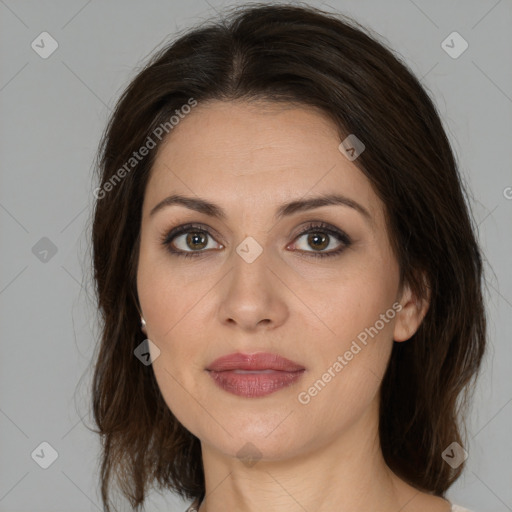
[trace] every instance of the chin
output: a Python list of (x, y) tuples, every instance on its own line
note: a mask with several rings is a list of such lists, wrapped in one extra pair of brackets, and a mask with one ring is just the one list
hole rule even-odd
[(304, 437), (306, 433), (301, 425), (292, 420), (293, 414), (283, 421), (290, 412), (286, 414), (277, 416), (269, 414), (268, 416), (254, 413), (254, 416), (244, 414), (242, 418), (236, 420), (227, 418), (218, 414), (215, 417), (224, 428), (217, 425), (217, 429), (211, 428), (211, 420), (205, 420), (205, 425), (209, 425), (207, 431), (203, 426), (196, 435), (199, 439), (229, 457), (273, 460), (286, 459), (298, 454), (309, 442)]

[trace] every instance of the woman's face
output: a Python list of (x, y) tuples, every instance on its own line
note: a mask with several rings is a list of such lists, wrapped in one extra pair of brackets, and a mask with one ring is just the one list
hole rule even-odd
[[(345, 434), (353, 439), (376, 428), (379, 389), (394, 341), (408, 340), (418, 325), (407, 286), (400, 294), (398, 264), (392, 252), (384, 218), (383, 206), (364, 174), (338, 148), (340, 140), (334, 125), (318, 111), (305, 107), (219, 102), (200, 104), (174, 128), (157, 155), (144, 197), (137, 285), (142, 312), (147, 324), (147, 336), (161, 351), (152, 366), (164, 400), (180, 422), (210, 448), (233, 457), (250, 447), (263, 458), (285, 458), (320, 448)], [(275, 370), (250, 374), (237, 371), (215, 373), (207, 370), (217, 358), (234, 353), (272, 353), (292, 361), (303, 370), (293, 374)], [(347, 201), (313, 208), (306, 201), (331, 194), (345, 197)], [(156, 205), (172, 194), (190, 197), (189, 207), (181, 203), (167, 204), (151, 214)], [(161, 240), (174, 228), (190, 223), (194, 226), (163, 244)], [(206, 201), (225, 214), (222, 218), (206, 208), (199, 212), (193, 207), (197, 201)], [(221, 377), (228, 389), (220, 386), (213, 376)], [(279, 389), (265, 394), (272, 384)], [(281, 209), (290, 202), (296, 206)]]

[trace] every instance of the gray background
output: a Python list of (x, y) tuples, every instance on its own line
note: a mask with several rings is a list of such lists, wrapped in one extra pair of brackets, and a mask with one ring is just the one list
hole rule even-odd
[[(101, 511), (97, 478), (99, 441), (82, 423), (93, 426), (88, 412), (91, 363), (97, 330), (90, 275), (89, 221), (95, 184), (91, 175), (98, 141), (116, 99), (147, 57), (178, 31), (210, 17), (227, 4), (216, 0), (173, 1), (26, 1), (0, 0), (1, 67), (0, 84), (1, 176), (0, 199), (1, 244), (0, 289), (1, 333), (0, 412), (0, 511)], [(474, 195), (473, 208), (486, 258), (490, 348), (476, 392), (469, 428), (468, 465), (464, 474), (448, 493), (449, 499), (479, 512), (512, 511), (512, 386), (511, 382), (512, 276), (509, 259), (512, 249), (512, 160), (512, 0), (450, 1), (435, 0), (355, 1), (333, 0), (309, 3), (346, 13), (380, 34), (402, 56), (435, 98), (464, 176)], [(60, 46), (51, 56), (43, 60), (30, 45), (44, 30), (50, 33)], [(470, 46), (455, 60), (440, 45), (452, 31), (458, 31)], [(30, 455), (45, 440), (58, 452), (58, 457), (48, 469), (42, 469)], [(146, 510), (184, 510), (187, 504), (169, 494), (163, 497), (153, 494)], [(40, 252), (53, 244), (58, 252)]]

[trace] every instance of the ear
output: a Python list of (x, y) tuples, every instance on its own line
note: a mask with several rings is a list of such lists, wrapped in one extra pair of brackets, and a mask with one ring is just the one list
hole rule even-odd
[(428, 310), (431, 296), (430, 291), (430, 287), (424, 275), (423, 277), (424, 285), (427, 292), (427, 298), (422, 300), (413, 294), (409, 285), (404, 283), (402, 293), (398, 300), (403, 308), (397, 313), (395, 322), (393, 339), (397, 342), (401, 342), (406, 341), (413, 336), (421, 324)]

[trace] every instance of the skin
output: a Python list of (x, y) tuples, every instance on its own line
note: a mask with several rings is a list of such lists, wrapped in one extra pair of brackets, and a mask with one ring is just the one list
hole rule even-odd
[[(330, 120), (314, 108), (277, 104), (215, 101), (199, 105), (177, 125), (159, 149), (144, 196), (137, 287), (148, 338), (161, 350), (152, 366), (164, 400), (181, 423), (201, 441), (207, 496), (199, 511), (314, 511), (449, 512), (448, 501), (416, 490), (394, 475), (383, 460), (378, 435), (379, 389), (394, 342), (406, 341), (415, 333), (429, 306), (415, 298), (407, 286), (399, 290), (399, 266), (392, 251), (384, 219), (384, 206), (361, 171), (339, 151), (340, 136)], [(275, 352), (307, 368), (298, 383), (263, 398), (238, 397), (217, 387), (205, 369), (216, 357), (235, 352)], [(376, 322), (397, 301), (403, 307), (308, 404), (301, 404), (296, 397), (324, 374), (362, 331)], [(169, 253), (159, 239), (173, 228), (189, 222), (198, 223), (210, 231), (202, 256), (186, 258)], [(353, 242), (337, 256), (316, 259), (307, 235), (297, 236), (309, 221), (322, 221), (347, 233)], [(333, 205), (295, 213), (276, 222), (274, 212), (281, 203), (337, 191), (362, 205), (370, 214), (369, 220), (352, 207)], [(226, 209), (226, 221), (177, 205), (168, 206), (150, 217), (150, 210), (164, 198), (175, 193), (204, 198)], [(235, 249), (249, 235), (262, 247), (262, 252), (251, 264), (238, 255)], [(197, 246), (183, 235), (173, 240), (175, 247), (191, 253)], [(237, 454), (246, 445), (258, 459), (254, 465), (246, 464)], [(326, 253), (341, 246), (336, 238), (331, 237)]]

